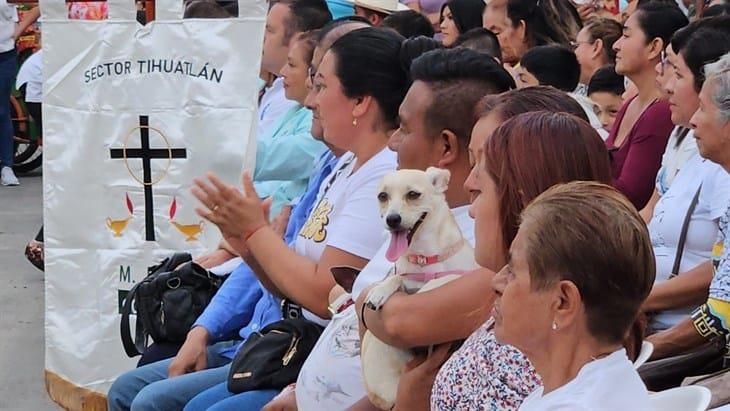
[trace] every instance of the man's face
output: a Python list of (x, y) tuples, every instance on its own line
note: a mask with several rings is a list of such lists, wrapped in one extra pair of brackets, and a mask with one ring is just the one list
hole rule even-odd
[(262, 65), (262, 69), (278, 76), (282, 68), (286, 62), (289, 46), (289, 41), (285, 41), (286, 37), (286, 28), (291, 14), (288, 6), (277, 2), (269, 11), (266, 24), (263, 47)]
[(427, 84), (421, 81), (417, 81), (412, 84), (399, 109), (399, 128), (391, 136), (388, 144), (390, 149), (398, 153), (398, 169), (412, 169), (425, 170), (430, 166), (438, 166), (439, 152), (437, 143), (439, 139), (426, 125), (426, 119), (427, 111), (432, 103), (433, 95)]

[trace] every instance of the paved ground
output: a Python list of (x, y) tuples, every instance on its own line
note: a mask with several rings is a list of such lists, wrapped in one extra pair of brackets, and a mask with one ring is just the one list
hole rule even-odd
[(25, 260), (23, 253), (24, 246), (36, 233), (42, 221), (42, 178), (38, 175), (21, 178), (21, 187), (0, 187), (0, 410), (42, 411), (59, 409), (47, 396), (43, 382), (44, 358), (44, 280), (43, 273), (36, 269)]

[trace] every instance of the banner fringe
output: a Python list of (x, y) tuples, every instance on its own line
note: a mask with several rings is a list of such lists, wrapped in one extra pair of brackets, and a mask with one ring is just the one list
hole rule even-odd
[(45, 383), (47, 391), (51, 399), (64, 409), (68, 411), (107, 411), (107, 399), (105, 395), (82, 387), (77, 386), (54, 373), (47, 370), (45, 372)]

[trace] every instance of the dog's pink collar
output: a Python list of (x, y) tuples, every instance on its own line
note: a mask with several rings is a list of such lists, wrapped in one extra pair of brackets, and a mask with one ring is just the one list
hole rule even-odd
[(424, 283), (432, 280), (442, 278), (451, 275), (458, 275), (460, 276), (464, 274), (465, 270), (449, 270), (451, 271), (435, 272), (406, 273), (398, 274), (404, 278), (404, 279), (413, 281), (422, 282)]
[(429, 256), (413, 254), (407, 256), (408, 261), (412, 264), (417, 265), (423, 267), (431, 265), (442, 262), (454, 256), (461, 248), (465, 240), (462, 238), (461, 240), (449, 247), (440, 255), (433, 255)]

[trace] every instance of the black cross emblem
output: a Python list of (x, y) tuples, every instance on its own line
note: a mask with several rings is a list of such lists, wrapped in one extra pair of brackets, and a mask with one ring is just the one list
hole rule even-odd
[(154, 218), (153, 191), (152, 186), (154, 185), (151, 174), (151, 159), (163, 159), (186, 158), (186, 148), (150, 148), (149, 139), (149, 121), (148, 116), (141, 115), (139, 118), (139, 125), (141, 144), (140, 148), (134, 149), (125, 148), (121, 149), (116, 148), (110, 149), (111, 159), (128, 159), (137, 158), (142, 159), (145, 205), (145, 219), (146, 241), (155, 241)]

